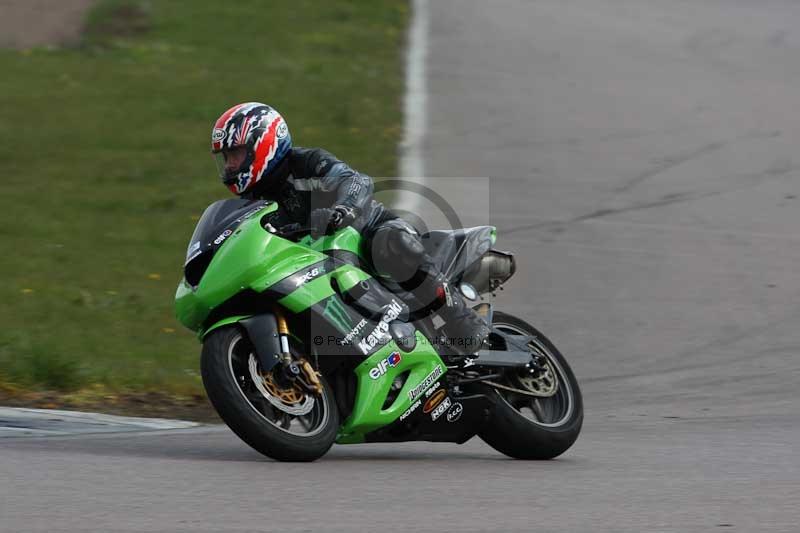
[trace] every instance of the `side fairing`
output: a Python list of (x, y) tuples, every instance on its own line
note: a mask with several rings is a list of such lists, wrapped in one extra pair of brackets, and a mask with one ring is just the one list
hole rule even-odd
[[(356, 367), (357, 391), (353, 411), (342, 426), (336, 441), (341, 444), (364, 442), (366, 434), (388, 425), (411, 414), (427, 390), (437, 385), (446, 372), (446, 367), (432, 345), (421, 333), (416, 332), (417, 344), (415, 350), (409, 353), (402, 352), (395, 342), (389, 342)], [(386, 402), (391, 393), (393, 400)], [(399, 390), (391, 390), (399, 386)]]

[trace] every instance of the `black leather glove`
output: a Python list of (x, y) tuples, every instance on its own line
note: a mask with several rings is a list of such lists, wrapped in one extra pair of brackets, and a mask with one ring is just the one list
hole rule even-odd
[(357, 219), (361, 212), (358, 209), (342, 205), (337, 205), (333, 208), (338, 215), (338, 220), (335, 220), (337, 230), (350, 225)]
[(316, 239), (332, 230), (331, 226), (335, 212), (333, 208), (319, 208), (312, 211), (310, 215), (309, 224), (311, 231), (311, 236)]
[(311, 229), (311, 236), (316, 239), (323, 235), (328, 235), (343, 227), (350, 225), (358, 216), (357, 210), (346, 206), (338, 205), (331, 208), (318, 208), (311, 212), (309, 221), (309, 225)]

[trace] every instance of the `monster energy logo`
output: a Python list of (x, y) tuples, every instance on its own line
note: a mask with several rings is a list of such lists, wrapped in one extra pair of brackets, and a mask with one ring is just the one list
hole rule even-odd
[(334, 296), (329, 299), (324, 310), (323, 315), (325, 317), (338, 328), (341, 332), (345, 332), (351, 329), (351, 323), (349, 315), (346, 310), (342, 305), (338, 298)]

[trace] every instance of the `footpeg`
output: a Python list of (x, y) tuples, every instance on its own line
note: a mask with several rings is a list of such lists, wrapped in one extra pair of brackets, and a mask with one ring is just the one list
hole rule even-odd
[(481, 317), (485, 321), (487, 325), (491, 327), (493, 316), (493, 308), (491, 304), (486, 302), (479, 304), (472, 308), (479, 317)]

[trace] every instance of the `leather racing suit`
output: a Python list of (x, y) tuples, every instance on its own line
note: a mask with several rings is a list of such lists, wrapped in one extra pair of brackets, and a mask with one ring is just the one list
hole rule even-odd
[[(269, 221), (275, 228), (293, 223), (306, 225), (315, 209), (342, 206), (354, 210), (356, 217), (350, 224), (363, 235), (365, 255), (378, 275), (391, 278), (407, 291), (413, 293), (420, 305), (429, 305), (434, 302), (443, 302), (447, 290), (445, 277), (425, 250), (416, 229), (373, 198), (374, 184), (368, 175), (359, 173), (324, 149), (294, 147), (285, 158), (268, 188), (265, 183), (260, 183), (251, 191), (241, 196), (246, 199), (265, 199), (275, 201), (281, 206)], [(445, 333), (448, 338), (457, 338), (460, 342), (453, 342), (453, 351), (462, 355), (474, 354), (488, 335), (489, 327), (459, 298), (447, 298), (449, 305), (441, 306), (439, 313), (445, 320)]]

